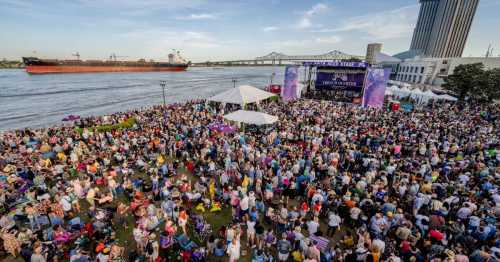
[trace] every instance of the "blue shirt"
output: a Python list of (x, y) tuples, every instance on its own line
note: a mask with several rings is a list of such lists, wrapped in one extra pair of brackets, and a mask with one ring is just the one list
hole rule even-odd
[(222, 248), (217, 248), (217, 246), (214, 250), (214, 255), (217, 257), (221, 257), (225, 255), (225, 250)]

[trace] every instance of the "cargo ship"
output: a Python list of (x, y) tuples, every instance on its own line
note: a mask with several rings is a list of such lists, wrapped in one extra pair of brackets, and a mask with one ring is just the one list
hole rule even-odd
[(118, 61), (116, 55), (111, 55), (109, 60), (80, 60), (80, 55), (77, 53), (73, 55), (78, 58), (74, 60), (41, 59), (36, 57), (23, 57), (23, 61), (25, 65), (26, 72), (30, 74), (42, 74), (65, 73), (100, 73), (123, 72), (176, 72), (185, 71), (191, 63), (182, 58), (178, 52), (175, 52), (168, 55), (168, 62), (156, 62), (152, 60), (148, 61), (141, 59), (137, 61)]

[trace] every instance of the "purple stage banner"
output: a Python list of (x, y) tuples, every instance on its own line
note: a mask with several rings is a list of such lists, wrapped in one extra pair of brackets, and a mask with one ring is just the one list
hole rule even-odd
[(297, 99), (298, 79), (298, 66), (287, 66), (285, 70), (285, 73), (284, 86), (281, 90), (281, 96), (284, 101), (289, 101)]
[(363, 83), (365, 78), (365, 72), (344, 72), (340, 70), (338, 72), (336, 71), (333, 72), (329, 71), (318, 71), (316, 75), (315, 88), (319, 90), (343, 90), (357, 92), (361, 92), (363, 87)]
[(373, 68), (369, 68), (366, 77), (365, 82), (365, 86), (362, 103), (363, 107), (367, 107), (382, 108), (384, 100), (386, 86), (390, 75), (391, 69)]
[(303, 62), (303, 66), (308, 66), (327, 67), (341, 67), (360, 68), (367, 68), (369, 63), (365, 62), (358, 62), (338, 61), (330, 61), (328, 62)]

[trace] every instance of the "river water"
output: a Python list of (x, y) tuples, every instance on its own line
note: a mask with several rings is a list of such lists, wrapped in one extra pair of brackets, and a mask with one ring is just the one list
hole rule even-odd
[(29, 75), (24, 70), (10, 69), (0, 70), (0, 130), (7, 130), (31, 127), (44, 127), (55, 124), (62, 124), (61, 120), (69, 114), (85, 116), (94, 115), (101, 115), (159, 104), (163, 102), (160, 80), (165, 80), (167, 84), (166, 93), (167, 103), (180, 102), (196, 98), (205, 98), (233, 87), (232, 78), (237, 80), (236, 85), (251, 85), (262, 88), (269, 84), (271, 74), (275, 72), (274, 83), (283, 84), (284, 67), (229, 67), (227, 68), (190, 68), (185, 72), (118, 73)]

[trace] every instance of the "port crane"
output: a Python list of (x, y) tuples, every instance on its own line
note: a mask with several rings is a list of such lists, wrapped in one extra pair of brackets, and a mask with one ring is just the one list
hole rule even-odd
[(79, 52), (77, 52), (74, 54), (71, 55), (77, 57), (77, 60), (80, 60), (80, 56)]
[(115, 61), (116, 63), (117, 59), (118, 58), (125, 58), (129, 56), (118, 56), (114, 53), (113, 53), (109, 56), (109, 60), (111, 61)]

